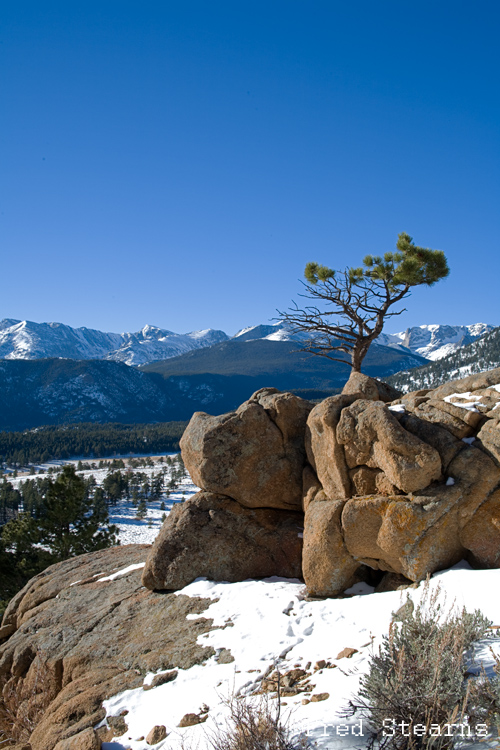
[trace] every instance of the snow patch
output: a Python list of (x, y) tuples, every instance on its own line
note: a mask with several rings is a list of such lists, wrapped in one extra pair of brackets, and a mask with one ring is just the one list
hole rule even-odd
[(141, 563), (135, 564), (129, 566), (114, 573), (108, 576), (98, 579), (97, 582), (111, 581), (115, 579), (135, 570), (140, 569), (145, 567), (145, 562)]

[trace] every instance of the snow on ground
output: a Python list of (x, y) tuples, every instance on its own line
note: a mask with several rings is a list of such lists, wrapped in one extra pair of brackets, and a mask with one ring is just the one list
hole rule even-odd
[[(147, 515), (145, 519), (137, 519), (136, 514), (137, 508), (133, 505), (131, 500), (122, 500), (115, 506), (109, 506), (110, 522), (118, 526), (119, 530), (119, 539), (121, 544), (152, 544), (162, 525), (162, 517), (165, 512), (166, 516), (174, 505), (187, 499), (199, 491), (188, 476), (180, 480), (178, 489), (172, 492), (168, 498), (164, 495), (156, 500), (147, 500)], [(161, 509), (162, 500), (165, 504), (165, 510)], [(144, 473), (148, 469), (141, 469)]]
[[(136, 517), (137, 508), (130, 499), (123, 499), (108, 507), (110, 522), (118, 526), (119, 532), (118, 537), (121, 544), (152, 544), (161, 527), (163, 514), (168, 514), (174, 505), (187, 499), (199, 491), (188, 475), (179, 480), (177, 489), (171, 491), (168, 497), (165, 492), (156, 499), (148, 499), (146, 503), (147, 507), (147, 515), (143, 520)], [(175, 465), (170, 466), (155, 460), (154, 466), (142, 466), (131, 470), (128, 466), (124, 469), (109, 469), (111, 471), (128, 471), (139, 472), (146, 475), (149, 482), (161, 470), (166, 467), (166, 481), (170, 478)], [(93, 475), (98, 486), (101, 486), (108, 472), (108, 468), (94, 468), (76, 472), (81, 476), (86, 479)], [(41, 469), (45, 472), (50, 468), (57, 468), (65, 464), (78, 464), (78, 460), (62, 460), (47, 463), (36, 467), (37, 472)], [(9, 477), (9, 482), (17, 489), (22, 482), (43, 478), (38, 474), (24, 475), (15, 478)], [(83, 465), (90, 462), (96, 464), (103, 459), (92, 460), (82, 459)], [(164, 455), (174, 459), (179, 454), (171, 453)], [(56, 474), (49, 475), (55, 480)], [(163, 501), (165, 508), (160, 508)], [(146, 455), (139, 458), (150, 458)], [(130, 457), (125, 459), (126, 465)]]
[[(405, 602), (407, 593), (418, 603), (424, 586), (399, 592), (373, 593), (373, 589), (365, 584), (359, 584), (349, 591), (351, 598), (306, 601), (304, 584), (296, 580), (272, 578), (264, 580), (250, 580), (239, 583), (213, 582), (200, 578), (177, 593), (190, 596), (209, 597), (214, 601), (202, 614), (188, 616), (213, 618), (216, 629), (199, 637), (200, 644), (218, 649), (229, 649), (234, 658), (233, 663), (219, 664), (213, 656), (205, 664), (179, 671), (176, 680), (147, 691), (141, 688), (123, 692), (104, 703), (108, 716), (115, 716), (126, 710), (128, 733), (103, 745), (103, 750), (145, 750), (149, 747), (143, 739), (154, 725), (166, 725), (168, 737), (154, 747), (164, 750), (209, 750), (208, 737), (217, 726), (225, 724), (229, 712), (223, 701), (234, 693), (247, 696), (256, 688), (262, 675), (278, 666), (281, 672), (325, 660), (335, 666), (316, 671), (311, 679), (314, 689), (312, 694), (329, 693), (326, 700), (304, 704), (305, 693), (283, 699), (283, 710), (295, 732), (306, 732), (320, 750), (344, 750), (365, 747), (368, 740), (366, 725), (355, 719), (346, 720), (341, 714), (349, 699), (358, 689), (360, 676), (367, 670), (370, 654), (378, 649), (382, 636), (387, 633), (392, 614)], [(476, 571), (463, 561), (451, 569), (434, 575), (431, 581), (431, 589), (439, 583), (446, 594), (448, 605), (465, 606), (469, 612), (479, 608), (496, 625), (500, 625), (500, 598), (493, 593), (500, 590), (500, 570)], [(492, 636), (480, 644), (476, 655), (491, 673), (493, 660), (488, 647), (492, 646), (500, 656), (500, 636), (492, 630)], [(203, 706), (209, 708), (207, 722), (181, 729), (177, 726), (185, 713), (199, 713)], [(346, 646), (358, 650), (351, 658), (336, 658)], [(498, 748), (497, 740), (489, 739), (486, 747)], [(143, 683), (150, 684), (154, 675), (148, 674)], [(472, 745), (467, 747), (485, 747), (485, 743)]]
[[(424, 587), (397, 592), (376, 593), (365, 583), (358, 584), (348, 591), (350, 598), (306, 601), (304, 584), (296, 580), (272, 578), (230, 584), (199, 579), (177, 593), (195, 597), (211, 598), (214, 602), (199, 617), (213, 618), (216, 629), (200, 636), (200, 644), (213, 647), (217, 654), (204, 664), (187, 670), (179, 669), (175, 680), (150, 690), (139, 689), (126, 691), (104, 702), (109, 717), (126, 710), (129, 730), (124, 736), (103, 744), (103, 750), (145, 750), (150, 747), (143, 739), (154, 725), (166, 725), (168, 737), (154, 747), (159, 750), (210, 750), (208, 737), (218, 725), (224, 725), (229, 714), (225, 701), (233, 694), (250, 695), (264, 675), (277, 666), (282, 673), (323, 659), (334, 666), (315, 671), (311, 680), (314, 687), (312, 694), (329, 693), (326, 700), (304, 704), (302, 700), (312, 697), (304, 693), (283, 699), (283, 710), (296, 734), (305, 732), (319, 750), (343, 750), (366, 747), (368, 739), (366, 724), (342, 718), (342, 710), (359, 687), (359, 680), (368, 667), (370, 654), (378, 649), (383, 635), (387, 633), (393, 612), (399, 608), (408, 594), (417, 602)], [(433, 575), (431, 587), (440, 583), (449, 600), (470, 611), (477, 608), (500, 627), (500, 598), (494, 594), (500, 590), (500, 570), (476, 571), (463, 561), (452, 569)], [(122, 500), (110, 508), (110, 521), (118, 525), (121, 544), (152, 543), (161, 526), (163, 513), (168, 513), (174, 504), (190, 497), (198, 488), (185, 476), (168, 498), (165, 493), (159, 499), (147, 501), (148, 514), (144, 520), (137, 519), (131, 500)], [(477, 656), (491, 672), (493, 663), (489, 645), (500, 657), (500, 635), (481, 643)], [(207, 722), (182, 729), (177, 726), (185, 713), (199, 713), (203, 706), (209, 706)], [(106, 467), (77, 472), (87, 478), (93, 474), (99, 486), (109, 472)], [(229, 649), (234, 659), (233, 663), (220, 664), (215, 660), (220, 649)], [(136, 468), (150, 479), (165, 464)], [(488, 739), (486, 744), (468, 744), (467, 748), (500, 748), (496, 740)], [(126, 569), (101, 578), (102, 585), (111, 585)], [(336, 659), (346, 646), (358, 650), (351, 658)], [(15, 486), (33, 475), (10, 480)], [(154, 674), (148, 674), (143, 681), (145, 685), (151, 684)], [(173, 466), (167, 468), (167, 480), (170, 475)], [(165, 510), (159, 508), (163, 499)]]

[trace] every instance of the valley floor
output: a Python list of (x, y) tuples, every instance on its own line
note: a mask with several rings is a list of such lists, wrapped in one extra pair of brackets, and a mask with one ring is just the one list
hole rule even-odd
[[(168, 492), (164, 491), (157, 497), (148, 499), (146, 503), (147, 513), (143, 519), (136, 517), (137, 507), (130, 498), (120, 500), (115, 504), (109, 506), (110, 523), (115, 524), (119, 529), (118, 538), (121, 544), (152, 544), (161, 527), (163, 514), (168, 514), (174, 504), (181, 502), (196, 493), (198, 489), (192, 482), (188, 475), (179, 479), (177, 489)], [(146, 476), (149, 483), (160, 470), (165, 469), (165, 484), (172, 477), (172, 466), (167, 466), (158, 462), (159, 456), (153, 456), (154, 466), (142, 466), (136, 469), (127, 469), (130, 473), (139, 472)], [(76, 472), (85, 479), (93, 476), (98, 487), (102, 485), (108, 473), (108, 468), (93, 468)], [(17, 489), (22, 482), (39, 478), (39, 474), (26, 474), (15, 478), (8, 478), (12, 485)], [(78, 460), (50, 462), (36, 467), (37, 471), (57, 468), (62, 465), (71, 463), (77, 465)], [(171, 458), (175, 458), (178, 454), (172, 453), (167, 455)], [(123, 473), (125, 469), (114, 469)], [(146, 455), (139, 458), (151, 458)], [(107, 459), (98, 459), (104, 463)], [(163, 502), (166, 508), (161, 508)], [(124, 461), (129, 462), (128, 456)], [(87, 463), (87, 458), (82, 460)]]

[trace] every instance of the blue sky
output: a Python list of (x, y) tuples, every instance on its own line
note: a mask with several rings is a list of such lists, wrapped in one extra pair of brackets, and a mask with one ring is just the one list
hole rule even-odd
[(297, 297), (305, 263), (312, 260), (337, 268), (358, 264), (366, 253), (392, 250), (399, 232), (407, 231), (419, 245), (445, 250), (453, 273), (432, 289), (416, 290), (407, 302), (408, 312), (388, 323), (388, 332), (423, 323), (463, 324), (480, 321), (498, 324), (500, 207), (498, 49), (500, 7), (496, 0), (472, 2), (373, 0), (169, 1), (88, 0), (29, 2), (3, 2), (0, 35), (1, 92), (0, 223), (2, 286), (0, 317), (53, 321), (114, 331), (137, 330), (147, 323), (182, 332), (211, 326), (232, 333), (244, 326), (267, 321)]

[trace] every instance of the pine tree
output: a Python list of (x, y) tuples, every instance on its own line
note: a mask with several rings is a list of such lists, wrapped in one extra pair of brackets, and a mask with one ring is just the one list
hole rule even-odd
[(140, 519), (140, 520), (144, 519), (147, 513), (147, 508), (146, 503), (144, 499), (141, 499), (138, 504), (136, 514), (136, 518)]
[(108, 525), (108, 509), (101, 503), (94, 504), (93, 499), (88, 497), (84, 480), (76, 474), (74, 466), (66, 465), (55, 481), (50, 484), (45, 501), (44, 514), (40, 522), (42, 543), (49, 548), (55, 560), (62, 560), (77, 555), (111, 546), (116, 543), (117, 527)]
[(294, 307), (280, 314), (280, 318), (293, 333), (306, 333), (309, 337), (303, 347), (304, 351), (348, 364), (358, 373), (371, 344), (382, 332), (385, 319), (401, 313), (405, 310), (391, 311), (392, 306), (409, 296), (411, 287), (423, 285), (431, 286), (450, 273), (444, 252), (416, 246), (408, 234), (400, 233), (396, 245), (398, 251), (385, 253), (384, 257), (368, 255), (364, 258), (362, 267), (336, 271), (313, 262), (307, 264), (305, 269), (306, 293), (301, 296), (314, 301), (315, 305), (299, 308), (294, 302)]

